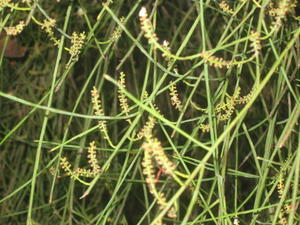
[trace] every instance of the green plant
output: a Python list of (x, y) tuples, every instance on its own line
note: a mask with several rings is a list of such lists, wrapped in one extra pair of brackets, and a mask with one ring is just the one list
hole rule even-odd
[[(285, 224), (298, 224), (300, 220), (299, 207), (300, 143), (299, 43), (300, 30), (295, 12), (298, 2), (293, 0), (185, 1), (105, 1), (21, 1), (0, 1), (2, 36), (1, 40), (0, 101), (0, 177), (1, 181), (0, 224), (125, 224), (220, 224), (224, 225)], [(4, 57), (12, 35), (28, 52), (24, 58), (17, 60)]]

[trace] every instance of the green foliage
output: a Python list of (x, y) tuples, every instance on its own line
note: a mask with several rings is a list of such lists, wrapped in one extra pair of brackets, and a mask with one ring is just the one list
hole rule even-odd
[[(68, 1), (4, 0), (0, 2), (2, 27), (1, 42), (0, 117), (0, 162), (1, 170), (0, 224), (112, 224), (116, 225), (169, 224), (220, 224), (224, 225), (285, 224), (300, 224), (299, 203), (300, 147), (299, 38), (300, 34), (299, 21), (294, 13), (298, 1), (290, 0), (268, 1), (263, 0), (215, 1), (137, 1)], [(7, 54), (17, 48), (26, 49), (26, 55)]]

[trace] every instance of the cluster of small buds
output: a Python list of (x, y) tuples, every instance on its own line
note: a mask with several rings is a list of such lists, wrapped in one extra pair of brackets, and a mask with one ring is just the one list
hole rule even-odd
[(81, 176), (84, 177), (94, 177), (101, 172), (100, 166), (98, 165), (98, 161), (96, 157), (96, 151), (95, 153), (96, 146), (94, 141), (92, 142), (91, 142), (89, 147), (88, 150), (88, 154), (87, 158), (89, 158), (89, 160), (88, 162), (91, 168), (92, 169), (78, 168), (74, 170), (71, 169), (71, 165), (69, 161), (68, 161), (66, 157), (62, 157), (60, 160), (61, 161), (60, 164), (62, 168), (66, 173), (66, 175), (67, 175), (74, 179)]
[(222, 58), (214, 56), (211, 53), (207, 52), (202, 52), (200, 55), (201, 58), (203, 58), (203, 60), (211, 66), (214, 66), (218, 68), (222, 68), (226, 67), (227, 68), (231, 67), (234, 62), (235, 61), (229, 61), (225, 60)]
[(139, 10), (139, 15), (141, 27), (142, 31), (144, 31), (144, 35), (148, 40), (149, 44), (153, 44), (155, 48), (156, 47), (160, 47), (160, 45), (158, 43), (158, 38), (155, 32), (154, 31), (152, 24), (149, 18), (148, 17), (147, 11), (145, 7), (142, 7), (140, 11)]
[(69, 48), (69, 53), (70, 53), (73, 60), (76, 61), (78, 60), (78, 57), (84, 44), (85, 39), (86, 37), (85, 32), (80, 33), (79, 35), (75, 32), (73, 32), (72, 37), (71, 43), (72, 43), (70, 50)]
[[(163, 210), (166, 204), (167, 204), (167, 200), (164, 194), (165, 193), (159, 193), (159, 196), (157, 200), (161, 210)], [(167, 215), (170, 218), (175, 218), (177, 217), (176, 212), (176, 211), (175, 207), (172, 207), (168, 210)]]
[(273, 4), (272, 1), (270, 5), (271, 7), (270, 11), (269, 9), (269, 14), (277, 18), (284, 19), (288, 13), (289, 12), (294, 8), (296, 7), (296, 1), (294, 0), (279, 0), (277, 3), (278, 7), (277, 8), (273, 7), (272, 8)]
[[(287, 170), (289, 166), (289, 162), (291, 158), (291, 154), (290, 153), (285, 161), (281, 166), (278, 176), (278, 182), (277, 186), (278, 198), (281, 199), (282, 199), (285, 187), (285, 178), (284, 178), (287, 172)], [(292, 208), (290, 204), (285, 203), (283, 208), (280, 210), (279, 217), (279, 224), (286, 225), (288, 224), (287, 219), (287, 218), (290, 213), (291, 208)]]
[(176, 73), (178, 73), (178, 70), (175, 64), (175, 67), (174, 65), (175, 59), (174, 59), (169, 46), (169, 42), (166, 40), (164, 40), (162, 46), (161, 45), (162, 49), (162, 53), (163, 52), (162, 56), (167, 62), (167, 67), (170, 68), (173, 66), (174, 66), (173, 70)]
[(278, 16), (274, 22), (272, 22), (272, 27), (274, 30), (278, 30), (282, 25), (282, 19), (279, 17)]
[(168, 63), (168, 67), (174, 62), (174, 58), (173, 60), (171, 50), (169, 45), (170, 43), (166, 40), (164, 40), (162, 46), (161, 46), (162, 48), (161, 49), (163, 53), (162, 56)]
[(259, 54), (261, 50), (260, 36), (258, 32), (252, 30), (250, 38), (251, 43), (250, 45), (252, 49), (253, 53), (254, 52), (250, 59), (242, 61), (230, 60), (230, 61), (223, 59), (224, 58), (214, 56), (213, 54), (207, 51), (202, 52), (200, 55), (201, 58), (203, 58), (204, 62), (210, 64), (208, 65), (213, 66), (217, 68), (222, 68), (226, 67), (227, 69), (234, 65), (240, 66), (242, 64), (250, 60), (259, 55)]
[(153, 157), (155, 160), (158, 166), (162, 169), (164, 173), (169, 175), (174, 174), (174, 172), (176, 168), (175, 164), (171, 161), (169, 159), (166, 155), (163, 148), (162, 147), (160, 142), (155, 138), (149, 138), (143, 143), (142, 147), (144, 150), (145, 151), (150, 152)]
[(278, 223), (282, 225), (287, 225), (288, 223), (288, 222), (285, 215), (284, 214), (283, 210), (281, 210), (279, 214), (279, 219)]
[(281, 198), (283, 194), (284, 184), (283, 172), (281, 171), (279, 174), (279, 180), (277, 185), (277, 189), (279, 197), (280, 198)]
[[(247, 104), (252, 97), (254, 92), (254, 89), (251, 90), (248, 95), (244, 96), (240, 96), (241, 89), (238, 87), (233, 95), (234, 96), (230, 96), (222, 103), (220, 103), (215, 106), (215, 110), (216, 116), (220, 121), (224, 121), (229, 120), (232, 115), (234, 112), (236, 105), (241, 104)], [(209, 124), (207, 124), (201, 123), (199, 126), (200, 130), (204, 133), (210, 131), (210, 127)], [(207, 108), (202, 108), (198, 106), (193, 102), (191, 101), (192, 106), (199, 111), (203, 112), (203, 113), (207, 114), (208, 112)]]
[(200, 128), (202, 132), (206, 133), (210, 131), (210, 129), (209, 124), (205, 124), (201, 123), (199, 126), (199, 128)]
[(172, 84), (169, 88), (171, 99), (170, 97), (171, 103), (177, 110), (182, 111), (182, 107), (183, 108), (181, 100), (180, 101), (176, 85), (174, 84)]
[(170, 49), (169, 45), (170, 43), (166, 40), (164, 40), (162, 46), (162, 47), (164, 51), (162, 55), (168, 62), (170, 59), (170, 54), (167, 53), (170, 53)]
[(273, 27), (276, 31), (282, 24), (282, 22), (286, 16), (290, 11), (297, 6), (297, 1), (293, 0), (281, 0), (277, 2), (278, 7), (276, 8), (274, 7), (272, 2), (269, 4), (270, 6), (269, 14), (275, 18), (275, 20), (272, 25), (273, 25)]
[[(159, 39), (156, 34), (154, 30), (153, 26), (150, 19), (148, 17), (147, 11), (145, 7), (142, 7), (140, 11), (139, 12), (139, 16), (141, 27), (141, 29), (144, 33), (145, 38), (147, 39), (149, 44), (152, 44), (153, 48), (162, 51), (162, 57), (165, 58), (168, 63), (168, 67), (173, 64), (175, 56), (171, 53), (168, 40), (167, 42), (165, 39), (162, 44), (159, 43)], [(176, 68), (174, 70), (178, 71), (176, 69)]]
[(230, 14), (234, 14), (234, 12), (226, 1), (222, 0), (219, 4), (219, 7), (226, 13)]
[(234, 111), (236, 105), (239, 104), (245, 104), (249, 102), (253, 95), (254, 89), (251, 90), (248, 95), (242, 96), (240, 96), (240, 88), (237, 88), (235, 94), (227, 99), (225, 103), (221, 103), (217, 105), (215, 110), (217, 114), (217, 117), (222, 121), (229, 120)]
[[(236, 105), (240, 104), (245, 104), (249, 102), (252, 97), (254, 92), (254, 87), (247, 95), (243, 96), (240, 96), (241, 89), (242, 88), (238, 87), (233, 95), (234, 96), (230, 96), (222, 103), (220, 103), (215, 106), (215, 110), (216, 116), (220, 121), (224, 121), (229, 120), (232, 115), (234, 112)], [(203, 124), (203, 123), (199, 125), (200, 130), (203, 132), (209, 132), (210, 129), (209, 124)], [(202, 108), (198, 106), (193, 102), (191, 101), (192, 106), (196, 109), (206, 114), (208, 113), (208, 112), (207, 108)]]
[[(283, 194), (284, 188), (285, 187), (284, 184), (284, 180), (283, 175), (284, 171), (282, 169), (279, 174), (279, 180), (277, 186), (277, 190), (279, 199), (281, 199)], [(279, 224), (283, 225), (287, 225), (287, 221), (286, 217), (287, 211), (285, 210), (286, 206), (286, 203), (284, 207), (284, 208), (281, 209), (279, 215)]]
[(55, 26), (56, 21), (57, 20), (49, 18), (51, 19), (46, 19), (43, 21), (42, 28), (47, 34), (49, 37), (52, 42), (53, 40), (54, 45), (58, 46), (60, 42), (54, 35), (53, 29)]
[(49, 19), (44, 19), (42, 26), (42, 29), (45, 30), (46, 33), (53, 35), (53, 29), (55, 25), (56, 21), (56, 20), (51, 18)]
[(221, 113), (222, 111), (226, 111), (227, 109), (235, 106), (235, 101), (234, 97), (230, 97), (229, 99), (224, 102), (226, 103), (220, 103), (216, 105), (215, 110), (216, 113)]
[[(121, 35), (122, 31), (122, 29), (119, 25), (114, 31), (111, 36), (110, 40), (113, 41), (117, 40)], [(124, 23), (125, 19), (124, 17), (121, 17), (120, 20), (121, 23)]]
[(141, 130), (137, 135), (138, 139), (140, 139), (144, 137), (147, 139), (153, 138), (152, 137), (152, 131), (155, 125), (155, 121), (156, 122), (153, 116), (150, 116), (149, 115), (148, 120), (144, 126)]
[(167, 202), (167, 200), (164, 193), (158, 193), (158, 198), (157, 199), (159, 206), (159, 207), (161, 210), (166, 206)]
[(221, 121), (229, 120), (234, 111), (235, 107), (235, 102), (234, 98), (230, 98), (225, 102), (227, 103), (223, 104), (217, 105), (216, 110), (218, 119)]
[[(118, 89), (118, 97), (120, 105), (121, 108), (123, 113), (125, 113), (125, 115), (128, 115), (129, 113), (129, 109), (128, 100), (124, 93), (121, 89)], [(121, 72), (120, 75), (118, 82), (124, 89), (126, 89), (125, 76), (126, 76), (124, 72)]]
[[(91, 90), (92, 102), (95, 116), (104, 116), (104, 112), (103, 111), (101, 102), (100, 97), (100, 96), (96, 87), (94, 85), (92, 92)], [(103, 133), (107, 133), (107, 128), (106, 121), (104, 120), (99, 120), (98, 122), (100, 131)]]
[(87, 177), (91, 178), (96, 176), (96, 174), (90, 169), (80, 168), (76, 168), (78, 169), (74, 170), (71, 176), (71, 178), (76, 179), (76, 177)]
[(251, 36), (250, 38), (252, 50), (254, 53), (253, 52), (253, 57), (254, 57), (258, 56), (261, 50), (260, 36), (258, 32), (254, 31), (251, 32)]
[(286, 214), (287, 215), (288, 215), (294, 211), (296, 211), (296, 213), (299, 206), (299, 201), (298, 203), (292, 204), (285, 204), (284, 206), (284, 210)]
[(96, 155), (96, 150), (95, 152), (96, 147), (95, 142), (94, 140), (93, 142), (91, 142), (89, 147), (88, 149), (88, 153), (89, 153), (87, 157), (89, 158), (89, 161), (88, 162), (90, 166), (92, 169), (93, 174), (97, 174), (100, 173), (100, 166), (98, 165), (98, 161)]
[(243, 96), (238, 96), (234, 99), (236, 104), (244, 104), (248, 103), (253, 96), (253, 95), (255, 89), (253, 88), (247, 95)]
[(156, 111), (160, 114), (162, 115), (160, 116), (164, 116), (161, 112), (158, 106), (154, 103), (152, 103), (153, 106)]
[[(156, 181), (155, 177), (154, 164), (153, 160), (155, 159), (156, 163), (161, 166), (166, 173), (167, 174), (169, 174), (170, 170), (174, 170), (175, 168), (174, 164), (167, 159), (164, 153), (160, 143), (158, 140), (154, 139), (149, 139), (141, 146), (144, 150), (144, 157), (142, 162), (143, 172), (146, 178), (146, 182), (149, 189), (149, 192), (155, 197), (160, 208), (161, 209), (163, 209), (167, 204), (167, 200), (164, 194), (165, 193), (159, 193), (156, 189)], [(174, 207), (171, 207), (168, 211), (167, 215), (171, 218), (176, 218), (176, 211)], [(157, 151), (161, 152), (163, 153), (157, 153), (159, 152)], [(170, 168), (165, 168), (167, 167), (172, 167)]]
[(177, 216), (175, 207), (172, 207), (168, 210), (167, 215), (169, 218), (176, 218)]
[[(99, 116), (104, 116), (104, 114), (100, 98), (100, 96), (96, 87), (94, 85), (92, 92), (91, 90), (92, 102), (94, 111), (94, 115)], [(114, 148), (115, 147), (112, 142), (108, 134), (107, 124), (105, 120), (98, 120), (98, 124), (100, 132), (103, 134), (104, 139), (106, 139), (110, 146)]]
[(240, 97), (241, 92), (241, 88), (239, 87), (237, 87), (232, 97), (236, 102)]
[(71, 165), (66, 157), (62, 157), (60, 160), (60, 164), (62, 168), (66, 173), (69, 177), (70, 176), (72, 175)]
[(6, 31), (7, 35), (14, 36), (15, 36), (21, 33), (23, 30), (25, 26), (25, 25), (24, 21), (20, 21), (18, 25), (9, 27), (4, 27), (5, 31)]
[(92, 92), (91, 90), (92, 101), (94, 112), (95, 115), (100, 116), (104, 116), (104, 114), (101, 103), (100, 96), (96, 87), (94, 85)]
[(144, 174), (146, 178), (146, 182), (148, 186), (149, 190), (151, 194), (154, 194), (156, 190), (155, 183), (156, 183), (155, 179), (155, 175), (154, 166), (152, 160), (152, 156), (151, 152), (145, 151), (144, 152), (144, 157), (142, 163), (143, 170), (143, 174)]

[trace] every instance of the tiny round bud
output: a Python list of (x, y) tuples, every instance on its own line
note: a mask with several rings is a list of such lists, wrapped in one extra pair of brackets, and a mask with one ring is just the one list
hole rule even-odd
[(147, 11), (145, 7), (142, 7), (140, 11), (139, 12), (139, 16), (142, 17), (146, 17), (147, 15)]
[(163, 46), (168, 47), (169, 46), (169, 42), (166, 40), (163, 41)]

